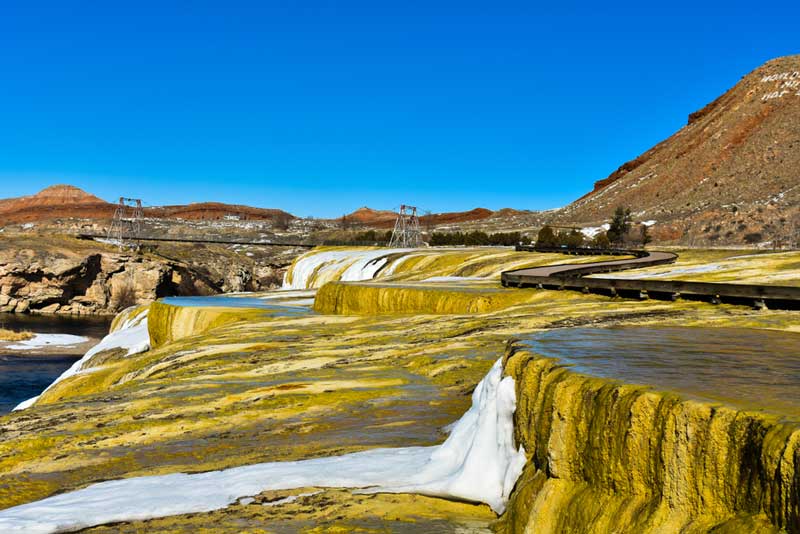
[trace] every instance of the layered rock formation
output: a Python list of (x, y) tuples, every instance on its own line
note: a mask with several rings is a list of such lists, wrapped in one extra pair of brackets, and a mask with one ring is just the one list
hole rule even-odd
[(0, 312), (79, 314), (110, 314), (134, 304), (151, 302), (157, 298), (176, 295), (182, 296), (209, 295), (227, 292), (270, 289), (279, 285), (285, 268), (298, 252), (290, 250), (265, 251), (258, 257), (241, 254), (223, 247), (210, 248), (172, 247), (169, 257), (157, 254), (136, 254), (123, 252), (114, 247), (60, 236), (3, 236), (3, 247), (0, 251)]

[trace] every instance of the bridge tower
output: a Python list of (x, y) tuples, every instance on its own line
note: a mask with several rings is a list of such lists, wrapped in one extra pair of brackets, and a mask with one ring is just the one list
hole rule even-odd
[(116, 241), (118, 245), (122, 248), (129, 246), (134, 246), (133, 243), (139, 237), (141, 230), (141, 223), (143, 216), (142, 200), (132, 198), (120, 197), (108, 233), (108, 239)]
[(401, 205), (390, 242), (390, 247), (415, 248), (422, 246), (422, 240), (416, 206)]

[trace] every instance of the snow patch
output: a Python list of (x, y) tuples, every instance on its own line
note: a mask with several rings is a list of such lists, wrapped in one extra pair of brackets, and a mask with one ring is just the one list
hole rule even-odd
[(597, 227), (586, 227), (581, 229), (581, 233), (588, 238), (593, 238), (600, 233), (606, 231), (610, 228), (610, 225), (607, 223)]
[(309, 289), (319, 287), (326, 282), (335, 280), (337, 272), (343, 271), (339, 279), (343, 281), (360, 281), (373, 279), (381, 268), (385, 266), (389, 255), (401, 252), (406, 252), (412, 249), (380, 249), (378, 250), (340, 250), (309, 253), (297, 259), (285, 276), (282, 289)]
[(21, 410), (28, 408), (34, 404), (39, 398), (40, 396), (38, 395), (34, 397), (33, 397), (22, 402), (12, 409), (12, 411), (16, 411)]
[(514, 379), (502, 376), (502, 361), (498, 360), (472, 393), (472, 406), (456, 424), (447, 440), (439, 446), (378, 449), (340, 456), (287, 462), (271, 462), (197, 474), (180, 473), (115, 480), (92, 485), (82, 489), (0, 511), (0, 532), (48, 533), (85, 528), (108, 523), (213, 511), (268, 490), (285, 490), (306, 487), (328, 487), (361, 488), (364, 492), (414, 493), (486, 503), (498, 514), (504, 511), (509, 495), (526, 462), (525, 449), (513, 447), (513, 416), (516, 406)]
[(7, 349), (24, 351), (56, 346), (74, 346), (88, 341), (88, 338), (69, 334), (44, 334), (36, 333), (33, 338), (15, 343), (15, 344), (6, 346)]

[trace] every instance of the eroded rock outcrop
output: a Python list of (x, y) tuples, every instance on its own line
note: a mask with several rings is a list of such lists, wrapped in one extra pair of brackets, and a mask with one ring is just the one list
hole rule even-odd
[(180, 253), (170, 250), (170, 257), (152, 253), (132, 253), (102, 244), (60, 236), (11, 236), (0, 239), (0, 312), (78, 314), (112, 314), (134, 304), (144, 304), (166, 296), (190, 296), (269, 289), (279, 285), (284, 269), (293, 258), (292, 254), (273, 259), (256, 260), (246, 255), (227, 250), (187, 250)]

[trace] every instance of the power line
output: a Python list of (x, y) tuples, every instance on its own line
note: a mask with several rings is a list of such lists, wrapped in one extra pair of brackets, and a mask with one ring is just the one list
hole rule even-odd
[(416, 206), (401, 205), (398, 214), (390, 242), (390, 247), (417, 248), (422, 245), (422, 240)]
[(141, 224), (143, 217), (142, 199), (120, 197), (107, 236), (109, 240), (114, 240), (120, 248), (131, 247), (135, 247), (134, 241), (139, 238), (141, 231)]

